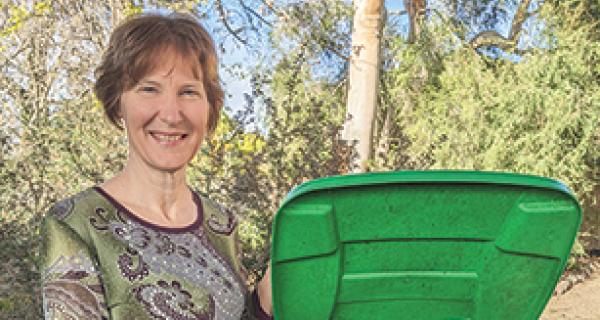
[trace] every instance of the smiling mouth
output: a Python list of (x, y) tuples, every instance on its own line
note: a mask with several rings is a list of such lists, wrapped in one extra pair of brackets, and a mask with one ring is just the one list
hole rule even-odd
[(165, 145), (173, 145), (177, 144), (182, 141), (189, 136), (187, 135), (189, 134), (175, 133), (168, 133), (154, 132), (150, 132), (150, 135), (159, 143)]

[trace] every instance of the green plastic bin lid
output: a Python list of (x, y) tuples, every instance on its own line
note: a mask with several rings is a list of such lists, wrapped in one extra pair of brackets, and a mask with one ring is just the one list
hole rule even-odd
[(308, 182), (294, 189), (284, 201), (274, 220), (272, 252), (272, 275), (274, 314), (276, 320), (309, 319), (471, 319), (494, 320), (536, 319), (542, 312), (564, 268), (581, 220), (581, 210), (573, 194), (560, 182), (541, 177), (504, 173), (452, 171), (406, 171), (329, 177)]

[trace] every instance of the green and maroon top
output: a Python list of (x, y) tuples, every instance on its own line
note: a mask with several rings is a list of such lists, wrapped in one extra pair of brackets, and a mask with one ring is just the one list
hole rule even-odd
[(237, 244), (236, 221), (234, 215), (193, 191), (197, 209), (197, 217), (191, 225), (184, 227), (162, 227), (140, 219), (99, 187), (93, 187), (55, 204), (44, 219), (41, 230), (42, 238), (41, 265), (45, 319), (211, 319), (218, 320), (240, 319), (244, 313), (260, 319), (269, 319), (259, 306), (256, 293), (249, 294)]

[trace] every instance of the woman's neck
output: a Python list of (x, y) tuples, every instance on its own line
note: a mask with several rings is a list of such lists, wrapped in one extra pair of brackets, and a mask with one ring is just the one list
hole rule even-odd
[(116, 196), (118, 200), (137, 208), (145, 208), (144, 212), (150, 212), (154, 219), (158, 214), (167, 221), (171, 222), (175, 222), (180, 220), (185, 217), (178, 217), (178, 213), (186, 212), (185, 208), (191, 198), (191, 191), (187, 186), (185, 173), (186, 166), (173, 171), (164, 171), (150, 166), (139, 159), (133, 158), (129, 158), (127, 164), (122, 172), (105, 183), (103, 187)]

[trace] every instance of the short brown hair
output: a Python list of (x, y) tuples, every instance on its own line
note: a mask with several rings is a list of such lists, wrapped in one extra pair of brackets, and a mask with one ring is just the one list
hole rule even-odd
[(207, 132), (211, 133), (215, 130), (223, 103), (224, 94), (218, 78), (218, 61), (214, 42), (203, 26), (192, 15), (181, 13), (172, 13), (168, 15), (152, 14), (143, 14), (131, 17), (118, 26), (111, 35), (107, 49), (99, 66), (95, 71), (96, 81), (94, 88), (96, 96), (102, 104), (108, 119), (119, 129), (123, 129), (119, 121), (120, 115), (120, 98), (122, 93), (132, 88), (149, 72), (155, 67), (156, 59), (160, 51), (172, 48), (178, 53), (195, 59), (199, 64), (203, 77), (203, 82), (210, 106)]

